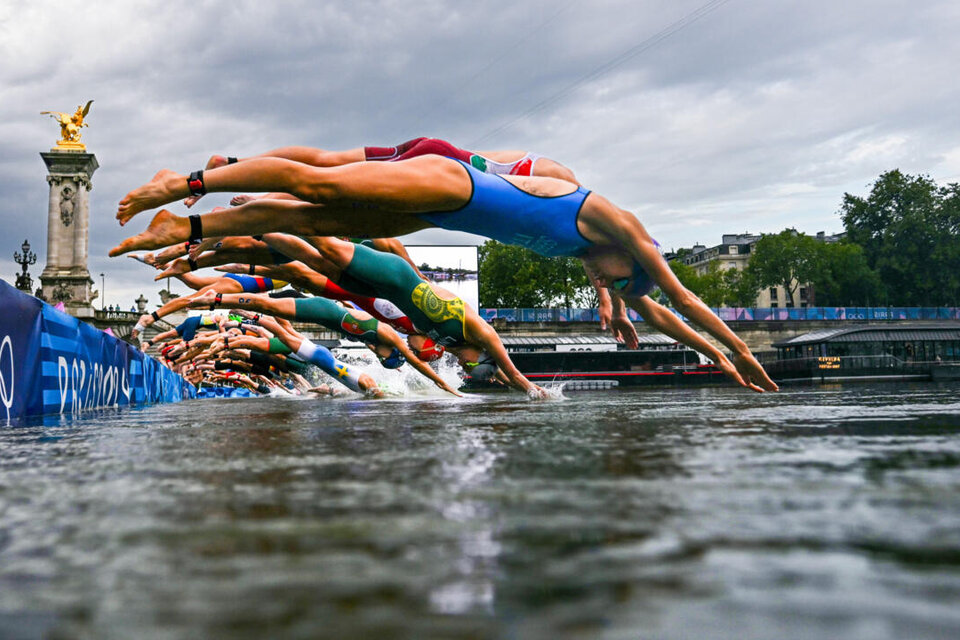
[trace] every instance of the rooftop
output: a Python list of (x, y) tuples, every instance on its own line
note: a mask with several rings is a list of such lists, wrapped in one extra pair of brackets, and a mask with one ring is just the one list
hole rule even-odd
[(945, 341), (960, 340), (960, 323), (919, 324), (885, 325), (867, 325), (854, 327), (827, 329), (804, 334), (773, 344), (774, 348), (780, 348), (820, 343), (857, 342), (910, 341)]

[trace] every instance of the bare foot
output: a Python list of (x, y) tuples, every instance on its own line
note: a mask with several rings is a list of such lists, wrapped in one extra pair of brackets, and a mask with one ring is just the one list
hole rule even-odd
[(233, 206), (239, 206), (245, 204), (254, 200), (259, 199), (255, 196), (240, 194), (242, 195), (237, 195), (231, 198), (230, 203)]
[(177, 259), (172, 263), (166, 269), (157, 275), (154, 280), (159, 281), (168, 277), (174, 277), (191, 271), (188, 261), (181, 259)]
[(196, 294), (190, 297), (189, 308), (198, 308), (209, 307), (215, 303), (217, 295), (217, 292), (211, 289), (201, 294)]
[(189, 193), (186, 177), (166, 169), (158, 172), (150, 182), (130, 192), (120, 201), (116, 217), (122, 226), (139, 212), (169, 203)]
[(137, 254), (133, 254), (126, 256), (136, 260), (142, 263), (155, 268), (159, 268), (153, 253), (148, 253), (141, 255)]
[[(206, 165), (204, 170), (208, 170), (221, 167), (227, 165), (228, 162), (226, 157), (218, 155), (211, 156)], [(189, 208), (191, 207), (203, 197), (201, 196), (192, 196), (192, 195), (183, 200), (184, 205)]]
[(145, 231), (126, 239), (117, 246), (110, 250), (108, 255), (112, 258), (132, 251), (144, 249), (155, 249), (186, 241), (190, 233), (190, 224), (187, 218), (179, 217), (164, 209), (156, 214)]

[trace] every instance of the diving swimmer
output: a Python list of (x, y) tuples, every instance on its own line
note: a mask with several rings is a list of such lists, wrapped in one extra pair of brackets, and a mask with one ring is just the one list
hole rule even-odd
[(122, 224), (141, 211), (209, 191), (260, 191), (289, 193), (304, 201), (257, 200), (233, 209), (184, 218), (164, 210), (158, 213), (145, 231), (121, 243), (109, 253), (113, 256), (139, 249), (152, 249), (207, 236), (250, 235), (279, 231), (305, 236), (370, 235), (378, 237), (393, 237), (432, 227), (466, 231), (531, 249), (545, 256), (577, 255), (595, 280), (642, 314), (654, 304), (645, 294), (655, 285), (660, 287), (680, 313), (714, 337), (734, 354), (731, 367), (717, 349), (694, 345), (741, 385), (757, 391), (778, 389), (745, 345), (700, 299), (682, 285), (663, 259), (640, 220), (598, 194), (556, 178), (488, 175), (461, 161), (435, 156), (423, 156), (404, 161), (355, 163), (333, 168), (319, 168), (279, 158), (258, 158), (184, 176), (168, 170), (161, 171), (150, 182), (129, 193), (121, 202), (116, 215)]

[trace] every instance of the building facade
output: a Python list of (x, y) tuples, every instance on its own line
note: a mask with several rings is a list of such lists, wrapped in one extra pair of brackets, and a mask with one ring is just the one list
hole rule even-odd
[[(746, 232), (741, 234), (723, 234), (720, 244), (710, 247), (698, 243), (682, 252), (682, 257), (675, 258), (696, 269), (698, 275), (706, 274), (716, 263), (721, 270), (745, 270), (755, 246), (762, 236)], [(807, 284), (800, 284), (792, 300), (783, 285), (761, 289), (753, 306), (766, 308), (791, 307), (798, 306), (802, 308), (815, 305), (814, 290)], [(836, 242), (842, 238), (844, 234), (827, 235), (823, 232), (817, 232), (816, 239), (823, 242)]]

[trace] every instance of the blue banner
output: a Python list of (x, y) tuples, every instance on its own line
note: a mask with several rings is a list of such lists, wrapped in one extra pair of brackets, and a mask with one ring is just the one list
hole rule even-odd
[[(878, 322), (900, 320), (960, 320), (960, 308), (954, 307), (817, 307), (795, 308), (722, 308), (712, 309), (724, 322), (747, 321), (771, 321), (854, 320)], [(595, 322), (600, 320), (596, 309), (541, 309), (519, 308), (481, 308), (478, 313), (487, 321), (500, 320), (508, 322)], [(633, 309), (628, 309), (629, 318), (635, 322), (643, 322), (642, 318)], [(675, 315), (683, 317), (674, 310)]]
[(8, 283), (0, 281), (0, 383), (0, 420), (9, 425), (24, 417), (51, 414), (76, 413), (89, 409), (163, 402), (175, 402), (196, 396), (195, 388), (181, 377), (132, 346), (11, 287)]

